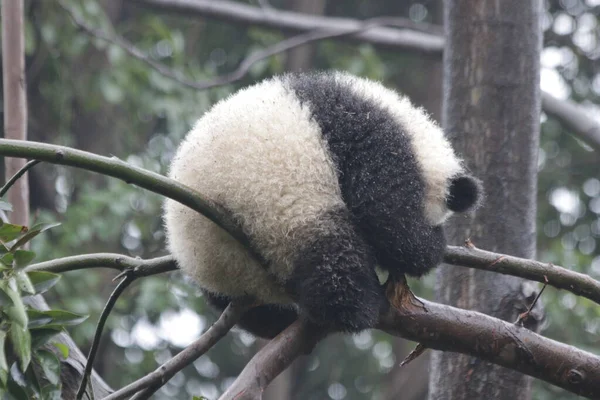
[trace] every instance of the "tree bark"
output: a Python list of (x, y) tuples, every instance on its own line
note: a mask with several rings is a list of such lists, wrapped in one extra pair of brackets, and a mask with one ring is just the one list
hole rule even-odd
[[(26, 84), (24, 70), (25, 65), (24, 52), (24, 33), (23, 0), (2, 0), (2, 56), (3, 78), (4, 122), (4, 138), (26, 140), (27, 136), (27, 113)], [(13, 211), (11, 215), (11, 222), (16, 224), (29, 226), (29, 194), (27, 173), (17, 181), (8, 193), (8, 201), (13, 205)], [(5, 179), (7, 180), (25, 165), (26, 159), (5, 158)]]
[[(448, 43), (444, 55), (444, 97), (443, 120), (445, 128), (456, 148), (466, 159), (466, 164), (483, 180), (487, 195), (484, 206), (474, 215), (454, 219), (448, 232), (449, 241), (458, 244), (469, 238), (479, 247), (527, 258), (535, 257), (536, 178), (540, 103), (539, 80), (539, 62), (542, 39), (540, 25), (541, 1), (498, 0), (446, 0), (444, 16)], [(470, 357), (449, 353), (435, 352), (432, 357), (430, 399), (529, 399), (531, 394), (531, 380), (523, 375)], [(529, 305), (524, 281), (518, 278), (502, 276), (488, 272), (442, 267), (437, 272), (436, 297), (443, 303), (478, 311), (513, 322)], [(529, 328), (536, 329), (537, 323), (534, 318)]]

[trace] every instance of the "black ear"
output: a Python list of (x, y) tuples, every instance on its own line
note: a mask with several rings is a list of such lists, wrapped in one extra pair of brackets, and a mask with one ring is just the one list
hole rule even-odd
[(449, 191), (449, 195), (446, 201), (448, 209), (455, 212), (465, 212), (479, 205), (482, 195), (482, 187), (479, 180), (469, 175), (462, 175), (451, 179)]

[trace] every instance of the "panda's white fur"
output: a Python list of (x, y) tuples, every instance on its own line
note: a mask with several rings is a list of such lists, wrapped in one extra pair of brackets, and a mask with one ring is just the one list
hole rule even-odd
[[(225, 207), (238, 219), (255, 246), (270, 266), (268, 271), (254, 260), (243, 246), (214, 224), (194, 211), (172, 200), (165, 201), (164, 216), (168, 246), (182, 270), (208, 292), (231, 298), (250, 295), (263, 303), (295, 307), (295, 301), (284, 286), (294, 271), (294, 262), (301, 247), (311, 240), (336, 231), (335, 221), (323, 216), (332, 210), (345, 209), (336, 166), (320, 126), (312, 114), (310, 102), (302, 101), (290, 85), (290, 75), (273, 78), (242, 90), (219, 102), (197, 122), (180, 146), (172, 162), (169, 176)], [(375, 106), (384, 109), (404, 130), (409, 139), (411, 149), (397, 149), (414, 155), (424, 185), (422, 213), (429, 225), (440, 226), (450, 213), (446, 204), (449, 193), (449, 180), (465, 172), (461, 160), (457, 157), (438, 125), (406, 98), (378, 83), (343, 73), (327, 75), (348, 88), (356, 97), (368, 100)], [(364, 325), (351, 325), (347, 330), (364, 329)]]
[[(198, 121), (180, 146), (172, 162), (169, 176), (221, 204), (239, 218), (267, 259), (279, 266), (272, 271), (276, 279), (285, 280), (290, 273), (292, 256), (304, 226), (319, 222), (318, 218), (324, 211), (343, 205), (334, 165), (328, 154), (318, 126), (310, 117), (309, 110), (301, 105), (298, 99), (282, 85), (281, 78), (274, 78), (240, 91), (218, 103)], [(287, 303), (292, 302), (280, 286), (249, 254), (239, 243), (210, 221), (194, 211), (169, 199), (165, 206), (165, 222), (170, 253), (175, 255), (182, 270), (193, 278), (205, 289), (234, 296), (251, 295), (268, 303)]]

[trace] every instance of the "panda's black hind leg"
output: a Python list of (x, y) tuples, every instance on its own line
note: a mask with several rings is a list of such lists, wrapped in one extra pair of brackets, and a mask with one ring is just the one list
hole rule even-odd
[(286, 286), (300, 306), (301, 311), (313, 322), (333, 330), (352, 333), (374, 327), (378, 320), (380, 312), (387, 304), (383, 287), (379, 283), (375, 270), (375, 260), (364, 240), (356, 231), (350, 221), (343, 212), (327, 216), (334, 219), (335, 228), (332, 232), (322, 233), (312, 238), (311, 242), (302, 249), (297, 256), (292, 275), (288, 279)]
[[(262, 305), (253, 308), (244, 313), (237, 324), (241, 328), (256, 336), (263, 338), (273, 338), (286, 328), (297, 319), (298, 315), (294, 309), (286, 308), (275, 305)], [(224, 310), (230, 302), (231, 298), (215, 294), (207, 291), (203, 291), (205, 297), (210, 305), (220, 311)]]

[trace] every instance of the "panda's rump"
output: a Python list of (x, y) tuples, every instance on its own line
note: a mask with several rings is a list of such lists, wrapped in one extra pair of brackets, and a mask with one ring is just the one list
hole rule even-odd
[(290, 275), (297, 252), (314, 233), (332, 228), (329, 223), (320, 218), (330, 210), (344, 207), (334, 166), (317, 124), (311, 117), (310, 112), (281, 81), (274, 79), (242, 91), (217, 105), (202, 118), (188, 135), (179, 150), (171, 167), (170, 176), (224, 206), (240, 221), (245, 231), (270, 265), (270, 275), (252, 259), (244, 248), (213, 223), (191, 210), (172, 201), (166, 202), (165, 223), (169, 233), (169, 247), (184, 271), (196, 279), (200, 286), (213, 292), (236, 296), (247, 294), (255, 296), (267, 302), (290, 302), (281, 285)]

